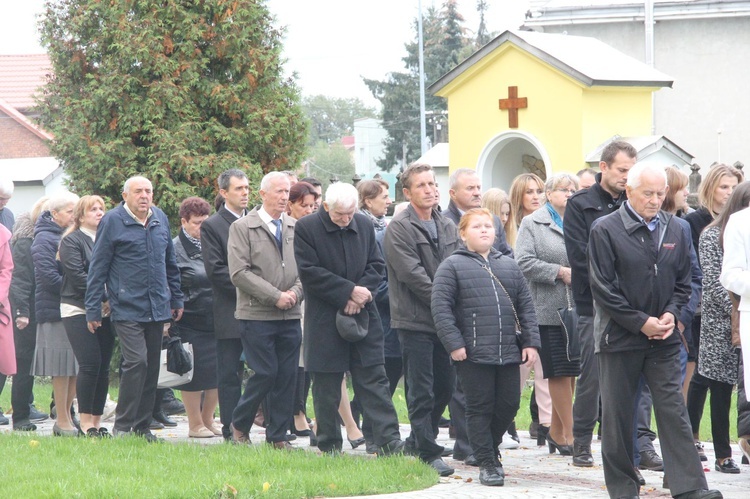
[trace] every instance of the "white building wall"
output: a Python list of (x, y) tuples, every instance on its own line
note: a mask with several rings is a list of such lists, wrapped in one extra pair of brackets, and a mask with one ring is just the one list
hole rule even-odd
[(377, 166), (376, 162), (384, 157), (384, 146), (383, 142), (387, 136), (387, 132), (382, 126), (381, 120), (371, 118), (355, 119), (354, 126), (355, 148), (354, 154), (355, 170), (359, 175), (373, 175), (376, 173), (382, 173), (381, 169)]
[[(750, 163), (750, 148), (747, 144), (750, 136), (750, 94), (747, 90), (747, 83), (750, 79), (750, 17), (667, 20), (658, 21), (655, 26), (655, 67), (675, 79), (673, 89), (665, 88), (655, 93), (655, 134), (667, 136), (678, 145), (696, 156), (696, 162), (705, 169), (715, 161), (731, 164), (739, 160), (746, 164)], [(645, 62), (645, 30), (643, 22), (584, 24), (578, 19), (575, 25), (545, 26), (543, 32), (594, 37), (635, 58)]]

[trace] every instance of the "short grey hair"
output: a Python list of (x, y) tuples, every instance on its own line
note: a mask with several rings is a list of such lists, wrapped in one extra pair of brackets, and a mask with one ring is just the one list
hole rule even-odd
[(477, 175), (477, 172), (475, 170), (468, 168), (459, 168), (450, 175), (449, 180), (449, 189), (454, 191), (458, 183), (460, 177), (467, 175)]
[(79, 198), (76, 194), (69, 192), (65, 191), (57, 194), (51, 197), (50, 198), (47, 203), (46, 209), (51, 212), (58, 212), (72, 204), (73, 206), (78, 202)]
[(329, 209), (333, 209), (336, 207), (346, 209), (354, 207), (356, 208), (358, 200), (358, 190), (351, 184), (340, 182), (330, 184), (325, 193), (325, 201)]
[(663, 166), (652, 163), (639, 163), (632, 167), (628, 173), (627, 180), (627, 185), (633, 189), (639, 188), (643, 174), (648, 172), (663, 178), (665, 185), (668, 185), (668, 181), (666, 172)]
[(266, 192), (270, 189), (272, 181), (276, 179), (282, 178), (288, 180), (289, 178), (287, 174), (283, 172), (273, 171), (266, 174), (262, 179), (260, 185), (260, 190)]
[(4, 195), (8, 197), (12, 196), (14, 192), (14, 184), (12, 180), (8, 179), (0, 179), (0, 195)]
[(545, 191), (549, 192), (554, 190), (562, 185), (572, 184), (577, 191), (579, 185), (577, 177), (569, 173), (558, 173), (551, 176), (546, 180), (545, 185)]
[(220, 190), (228, 190), (231, 182), (231, 178), (237, 178), (241, 180), (247, 179), (246, 173), (241, 170), (237, 169), (228, 169), (220, 174), (218, 178), (218, 186)]
[(126, 180), (123, 186), (123, 193), (128, 193), (129, 191), (130, 185), (133, 181), (140, 180), (144, 180), (151, 184), (151, 185), (153, 189), (153, 185), (150, 180), (143, 176), (138, 175), (130, 177)]

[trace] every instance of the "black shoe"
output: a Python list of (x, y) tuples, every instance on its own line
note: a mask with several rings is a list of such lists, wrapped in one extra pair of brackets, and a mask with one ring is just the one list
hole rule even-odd
[(378, 449), (377, 445), (373, 442), (369, 441), (365, 441), (365, 449), (367, 454), (371, 454), (373, 455), (378, 453)]
[(396, 439), (381, 447), (377, 453), (378, 457), (383, 457), (387, 456), (405, 454), (405, 441), (398, 439)]
[(360, 437), (362, 438), (354, 439), (354, 440), (347, 438), (347, 439), (350, 444), (352, 449), (355, 449), (366, 442), (365, 437)]
[(161, 430), (165, 429), (165, 426), (160, 422), (152, 418), (150, 423), (148, 427), (151, 430)]
[(31, 405), (29, 407), (29, 421), (33, 423), (38, 423), (46, 420), (49, 418), (49, 414), (41, 412), (35, 406)]
[(441, 457), (448, 457), (452, 455), (453, 453), (453, 449), (449, 447), (444, 447), (444, 448), (441, 454)]
[(635, 472), (637, 477), (637, 480), (640, 486), (645, 486), (646, 484), (645, 478), (642, 475), (638, 469), (639, 468), (635, 468)]
[(133, 430), (133, 434), (140, 437), (144, 439), (149, 443), (155, 443), (162, 442), (164, 439), (159, 438), (155, 435), (149, 430)]
[(297, 438), (296, 434), (288, 433), (285, 435), (285, 440), (286, 442), (290, 442), (296, 440)]
[(640, 459), (639, 470), (664, 471), (663, 461), (659, 455), (655, 451), (651, 450), (648, 450), (640, 452)]
[(27, 420), (16, 423), (15, 421), (13, 424), (13, 430), (16, 431), (35, 431), (37, 430), (37, 426), (31, 422)]
[(10, 420), (3, 414), (2, 409), (0, 409), (0, 425), (6, 425), (10, 424)]
[(546, 445), (547, 442), (546, 439), (549, 432), (549, 427), (540, 424), (537, 428), (537, 445), (540, 446)]
[(72, 437), (76, 437), (80, 435), (80, 430), (76, 429), (68, 430), (59, 428), (56, 422), (53, 426), (53, 435), (56, 436)]
[(185, 408), (183, 403), (179, 399), (175, 398), (172, 392), (168, 391), (164, 396), (161, 405), (161, 410), (168, 416), (183, 414), (185, 413)]
[(740, 474), (740, 469), (734, 460), (730, 457), (721, 462), (717, 459), (715, 463), (715, 469), (721, 473), (736, 474)]
[(481, 485), (492, 486), (504, 486), (504, 477), (500, 475), (500, 474), (494, 464), (487, 466), (482, 466), (480, 469), (479, 478)]
[(293, 434), (300, 437), (309, 437), (312, 433), (311, 429), (307, 428), (308, 429), (298, 430), (294, 427), (294, 424), (292, 424), (290, 430), (291, 434)]
[(94, 427), (90, 427), (85, 433), (85, 436), (89, 438), (99, 438), (100, 436), (98, 429)]
[(579, 467), (594, 467), (594, 462), (590, 445), (580, 444), (574, 441), (573, 450), (573, 458), (572, 462), (574, 466)]
[(723, 499), (723, 496), (721, 492), (717, 490), (712, 490), (700, 489), (680, 494), (676, 496), (675, 495), (675, 499)]
[(530, 424), (529, 429), (530, 438), (535, 439), (537, 438), (538, 434), (538, 430), (539, 424), (536, 422), (532, 421)]
[(702, 443), (699, 441), (695, 441), (695, 447), (701, 461), (703, 462), (707, 461), (707, 457)]
[(153, 414), (153, 420), (154, 420), (161, 424), (165, 427), (177, 427), (177, 422), (168, 418), (167, 414), (163, 410)]
[(439, 476), (444, 477), (450, 476), (450, 475), (454, 474), (455, 470), (447, 465), (442, 458), (439, 457), (427, 463), (430, 466), (438, 472)]
[(572, 446), (568, 445), (561, 445), (554, 441), (551, 436), (547, 433), (546, 439), (549, 449), (549, 454), (554, 454), (556, 450), (563, 456), (569, 456), (573, 454)]
[(111, 435), (106, 427), (100, 427), (98, 430), (99, 435), (97, 435), (101, 438), (112, 438), (112, 435)]
[(473, 466), (475, 467), (479, 466), (479, 463), (474, 454), (471, 454), (464, 459), (464, 464), (469, 466)]
[(312, 447), (317, 447), (318, 443), (318, 440), (316, 434), (313, 432), (312, 432), (309, 438), (309, 445)]

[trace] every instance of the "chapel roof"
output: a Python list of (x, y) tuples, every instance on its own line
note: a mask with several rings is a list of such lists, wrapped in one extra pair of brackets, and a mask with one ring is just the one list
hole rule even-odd
[(475, 64), (504, 44), (511, 44), (539, 59), (586, 86), (647, 87), (672, 87), (673, 79), (667, 75), (633, 58), (594, 38), (579, 36), (508, 30), (500, 34), (430, 86), (429, 91), (434, 94), (446, 86)]

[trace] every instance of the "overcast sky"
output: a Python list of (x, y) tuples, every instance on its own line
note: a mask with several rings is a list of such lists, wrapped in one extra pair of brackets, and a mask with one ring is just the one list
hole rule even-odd
[[(304, 95), (322, 94), (334, 97), (359, 97), (371, 106), (376, 103), (362, 81), (362, 76), (375, 79), (384, 79), (387, 72), (403, 70), (402, 58), (405, 54), (404, 44), (413, 38), (412, 23), (418, 13), (418, 0), (315, 0), (269, 0), (267, 4), (281, 26), (287, 26), (284, 44), (287, 71), (299, 74), (298, 82)], [(45, 0), (3, 0), (4, 5), (0, 19), (0, 54), (40, 53), (44, 51), (38, 44), (35, 15), (41, 12)], [(489, 31), (499, 31), (520, 26), (528, 6), (528, 0), (487, 0), (489, 5), (486, 21)], [(458, 0), (459, 11), (467, 19), (463, 26), (473, 32), (479, 26), (475, 0)], [(440, 7), (444, 0), (422, 0), (423, 10), (432, 5)]]

